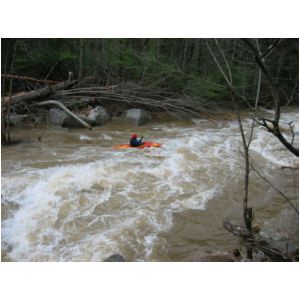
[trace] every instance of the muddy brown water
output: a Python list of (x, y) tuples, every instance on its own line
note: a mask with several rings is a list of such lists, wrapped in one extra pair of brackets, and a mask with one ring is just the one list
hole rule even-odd
[[(12, 136), (25, 141), (10, 147), (2, 147), (1, 161), (2, 173), (1, 191), (2, 215), (2, 261), (101, 261), (115, 253), (122, 254), (127, 261), (204, 261), (212, 253), (224, 253), (241, 247), (241, 241), (223, 228), (223, 220), (227, 219), (236, 224), (242, 223), (243, 177), (243, 158), (239, 151), (242, 146), (237, 122), (228, 114), (218, 118), (196, 119), (191, 121), (157, 120), (138, 128), (118, 120), (112, 120), (102, 127), (98, 127), (93, 130), (48, 128), (41, 143), (36, 141), (43, 129), (13, 129)], [(261, 235), (265, 238), (271, 238), (282, 248), (292, 250), (298, 247), (298, 217), (286, 201), (268, 184), (252, 173), (250, 180), (250, 206), (254, 208), (255, 222), (261, 227)], [(283, 168), (281, 166), (298, 167), (298, 159), (281, 146), (275, 138), (263, 129), (256, 128), (250, 150), (257, 169), (298, 206), (298, 170), (294, 168)], [(149, 140), (161, 143), (162, 148), (116, 150), (110, 147), (117, 144), (126, 143), (131, 132), (136, 132)], [(298, 111), (290, 111), (282, 115), (283, 123), (294, 119), (297, 144), (298, 140)], [(251, 120), (246, 113), (242, 119), (249, 136)]]

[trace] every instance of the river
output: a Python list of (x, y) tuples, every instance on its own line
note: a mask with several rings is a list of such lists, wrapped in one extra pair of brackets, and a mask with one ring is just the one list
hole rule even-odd
[[(101, 261), (115, 253), (122, 254), (127, 261), (202, 261), (212, 252), (222, 252), (241, 247), (241, 241), (223, 228), (223, 220), (227, 219), (236, 224), (242, 224), (242, 212), (244, 172), (243, 158), (239, 151), (242, 147), (238, 124), (231, 113), (217, 118), (195, 119), (191, 121), (167, 120), (156, 120), (144, 126), (137, 128), (119, 120), (114, 120), (91, 131), (84, 129), (47, 129), (41, 143), (36, 140), (42, 129), (13, 129), (12, 137), (21, 138), (26, 142), (2, 148), (1, 196), (2, 210), (2, 261)], [(283, 197), (268, 184), (252, 172), (250, 179), (249, 206), (253, 207), (255, 218), (254, 222), (261, 227), (261, 236), (277, 241), (279, 247), (298, 247), (298, 216)], [(298, 159), (283, 147), (276, 138), (262, 128), (256, 128), (250, 148), (251, 157), (257, 170), (282, 191), (298, 206), (298, 169), (281, 167), (298, 167)], [(144, 136), (146, 140), (162, 143), (162, 148), (136, 149), (112, 149), (113, 145), (127, 142), (132, 131)], [(296, 145), (298, 145), (298, 109), (281, 114), (284, 123), (294, 120)], [(243, 114), (243, 122), (249, 137), (251, 120), (248, 114)], [(283, 129), (288, 136), (288, 124)]]

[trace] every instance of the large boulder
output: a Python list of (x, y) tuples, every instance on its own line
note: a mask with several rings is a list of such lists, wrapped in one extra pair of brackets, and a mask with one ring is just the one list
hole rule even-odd
[(101, 106), (97, 106), (89, 112), (88, 119), (94, 123), (94, 125), (103, 125), (106, 121), (110, 119), (110, 116), (106, 109)]
[[(85, 126), (84, 125), (80, 123), (80, 122), (64, 111), (60, 109), (50, 109), (49, 114), (49, 120), (52, 124), (63, 127), (74, 128), (82, 128)], [(93, 122), (88, 118), (84, 116), (79, 116), (82, 120), (86, 121), (89, 125), (93, 125)]]
[(123, 117), (131, 122), (135, 125), (141, 125), (146, 123), (151, 120), (151, 116), (143, 109), (128, 109), (130, 110), (126, 110), (123, 114)]
[(67, 117), (67, 113), (60, 109), (50, 109), (49, 112), (49, 120), (52, 124), (62, 126), (62, 125), (64, 121)]

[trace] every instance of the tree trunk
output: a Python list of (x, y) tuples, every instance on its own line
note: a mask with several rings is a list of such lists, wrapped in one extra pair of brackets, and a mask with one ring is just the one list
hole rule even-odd
[(51, 100), (47, 100), (49, 101), (45, 101), (35, 104), (38, 106), (53, 104), (59, 106), (61, 108), (70, 115), (78, 121), (84, 126), (89, 129), (92, 130), (92, 127), (73, 113), (68, 109), (61, 103), (59, 101)]
[[(272, 76), (269, 71), (265, 65), (264, 60), (277, 46), (280, 43), (281, 39), (279, 39), (272, 45), (268, 49), (265, 53), (260, 55), (259, 51), (253, 45), (248, 39), (242, 39), (245, 43), (252, 52), (255, 60), (267, 80), (269, 89), (272, 97), (273, 98), (275, 114), (273, 120), (269, 120), (262, 118), (262, 122), (259, 122), (259, 124), (266, 127), (272, 134), (276, 136), (283, 145), (291, 152), (296, 156), (299, 157), (299, 149), (295, 147), (285, 139), (285, 138), (281, 133), (279, 125), (280, 115), (280, 103), (278, 90), (276, 85), (274, 85)], [(273, 124), (273, 128), (271, 128), (267, 125), (266, 120), (271, 122)]]
[(83, 38), (80, 38), (80, 42), (79, 55), (79, 63), (78, 74), (78, 78), (80, 81), (83, 77), (83, 57), (84, 47), (84, 43)]
[[(29, 93), (24, 93), (17, 95), (11, 97), (11, 104), (18, 103), (16, 102), (23, 101), (32, 101), (49, 96), (54, 93), (60, 90), (64, 90), (70, 88), (78, 82), (77, 80), (73, 81), (68, 81), (59, 83), (50, 87), (50, 86), (45, 87), (35, 91), (27, 92)], [(5, 97), (4, 96), (3, 101), (5, 105), (9, 103), (10, 101), (10, 97)]]

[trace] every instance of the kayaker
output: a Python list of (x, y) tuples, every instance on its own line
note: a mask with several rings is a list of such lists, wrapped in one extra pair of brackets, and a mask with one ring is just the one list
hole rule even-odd
[(130, 140), (130, 146), (132, 147), (136, 147), (140, 146), (144, 144), (144, 142), (142, 142), (143, 136), (138, 140), (137, 137), (139, 136), (136, 134), (132, 134)]

